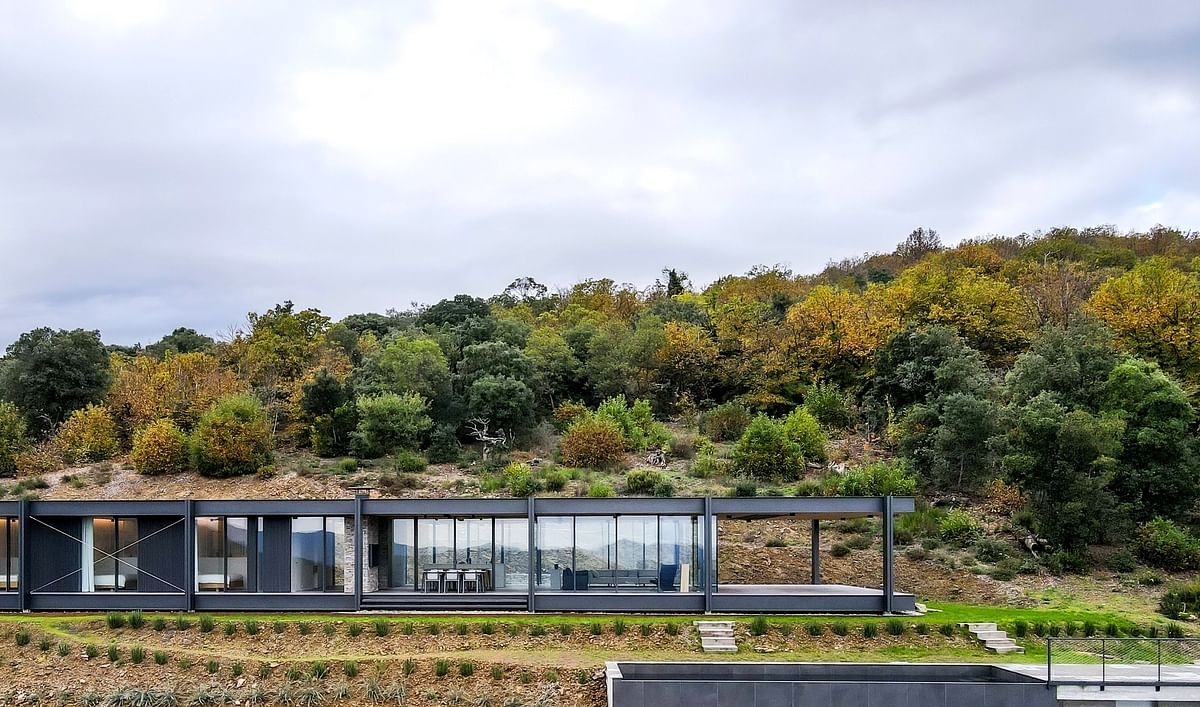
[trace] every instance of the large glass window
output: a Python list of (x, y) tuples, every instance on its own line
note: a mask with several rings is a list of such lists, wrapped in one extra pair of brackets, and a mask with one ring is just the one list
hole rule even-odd
[(201, 591), (244, 591), (255, 586), (253, 574), (251, 528), (252, 519), (247, 517), (198, 517), (196, 521), (196, 590)]
[(492, 519), (460, 518), (455, 521), (455, 555), (457, 564), (471, 566), (486, 566), (491, 564), (492, 558)]
[(606, 517), (579, 517), (575, 519), (574, 568), (576, 572), (614, 569), (616, 565), (616, 518), (610, 516)]
[(617, 568), (623, 570), (632, 570), (656, 572), (658, 567), (658, 521), (656, 516), (620, 516), (617, 522)]
[(96, 517), (91, 520), (92, 565), (91, 570), (91, 591), (136, 591), (138, 575), (137, 540), (137, 519), (126, 517)]
[(0, 591), (16, 591), (19, 587), (20, 564), (19, 559), (19, 519), (10, 517), (0, 517)]
[(700, 542), (698, 518), (692, 516), (660, 516), (659, 521), (659, 551), (660, 573), (662, 580), (661, 591), (700, 591), (704, 588), (701, 580), (702, 570), (697, 549)]
[(414, 519), (392, 519), (391, 526), (390, 547), (388, 559), (389, 564), (388, 573), (388, 586), (394, 588), (411, 587), (415, 586), (415, 579), (413, 573), (413, 567), (415, 546)]
[(344, 520), (340, 518), (310, 517), (294, 517), (291, 526), (291, 591), (314, 591), (339, 590), (344, 588)]
[(537, 518), (536, 529), (535, 573), (537, 577), (537, 588), (557, 590), (562, 588), (563, 570), (571, 568), (573, 563), (574, 533), (574, 518), (569, 516), (545, 516)]
[(418, 571), (423, 573), (426, 569), (439, 567), (444, 568), (453, 566), (455, 561), (453, 544), (454, 536), (454, 520), (449, 518), (439, 519), (430, 519), (425, 518), (417, 520)]
[(493, 585), (496, 590), (527, 590), (529, 585), (528, 560), (529, 530), (528, 521), (523, 518), (497, 518), (495, 522), (495, 559), (493, 563)]

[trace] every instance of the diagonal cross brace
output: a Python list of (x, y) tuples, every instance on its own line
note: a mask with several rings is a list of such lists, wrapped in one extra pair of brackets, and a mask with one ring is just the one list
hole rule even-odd
[[(182, 593), (187, 591), (174, 583), (144, 569), (134, 565), (112, 553), (93, 547), (93, 551), (98, 552), (106, 558), (115, 560), (117, 564), (144, 574), (163, 583)], [(158, 530), (117, 549), (117, 554), (137, 545), (141, 542), (184, 522), (182, 518)], [(51, 525), (34, 516), (29, 519), (82, 545), (82, 540)], [(31, 594), (38, 592), (46, 587), (83, 571), (82, 566), (31, 590)]]

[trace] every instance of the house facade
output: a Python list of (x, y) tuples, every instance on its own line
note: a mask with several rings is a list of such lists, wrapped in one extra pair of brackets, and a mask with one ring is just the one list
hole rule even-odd
[[(893, 589), (893, 525), (895, 516), (915, 509), (912, 497), (377, 499), (363, 495), (342, 500), (0, 501), (0, 610), (339, 611), (366, 610), (687, 613), (807, 612), (884, 613), (914, 610), (914, 596)], [(797, 548), (794, 562), (806, 568), (806, 584), (727, 584), (718, 581), (718, 526), (723, 523), (752, 523), (773, 517), (811, 521), (811, 554)], [(820, 522), (861, 517), (881, 517), (882, 553), (869, 555), (878, 563), (880, 582), (876, 588), (822, 583), (820, 568)]]

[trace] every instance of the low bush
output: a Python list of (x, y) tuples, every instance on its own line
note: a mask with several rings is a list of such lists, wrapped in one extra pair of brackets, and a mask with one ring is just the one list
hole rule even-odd
[(1168, 618), (1174, 620), (1183, 619), (1195, 614), (1200, 607), (1200, 581), (1194, 581), (1184, 584), (1176, 585), (1168, 589), (1160, 599), (1159, 612)]
[(138, 664), (142, 663), (145, 657), (145, 650), (143, 646), (135, 645), (130, 648), (130, 662), (134, 664)]
[(424, 471), (428, 465), (427, 459), (419, 453), (409, 450), (402, 449), (396, 452), (391, 458), (391, 464), (396, 471), (401, 474), (409, 474)]
[(1045, 562), (1047, 569), (1056, 575), (1075, 574), (1083, 574), (1089, 571), (1091, 567), (1091, 560), (1085, 550), (1061, 550), (1046, 557)]
[(566, 486), (570, 477), (565, 471), (559, 468), (553, 468), (543, 472), (543, 479), (546, 489), (557, 492), (563, 490)]
[(110, 411), (105, 406), (90, 404), (85, 407), (74, 411), (61, 426), (55, 436), (56, 445), (65, 460), (69, 462), (91, 462), (109, 459), (118, 451), (118, 433), (116, 424)]
[(793, 496), (798, 497), (813, 497), (822, 495), (822, 485), (820, 481), (813, 479), (802, 479), (796, 485), (793, 490)]
[(386, 637), (390, 631), (390, 622), (385, 619), (376, 619), (373, 624), (376, 637)]
[(126, 618), (125, 615), (119, 612), (108, 612), (106, 616), (106, 624), (109, 629), (119, 629), (125, 626), (126, 622)]
[(1008, 548), (1007, 544), (999, 540), (992, 538), (982, 538), (975, 543), (975, 558), (981, 562), (990, 563), (994, 563), (1008, 556)]
[(732, 441), (741, 437), (746, 428), (750, 423), (750, 412), (743, 406), (737, 403), (729, 402), (718, 406), (702, 414), (700, 420), (700, 428), (704, 435), (715, 441)]
[(562, 462), (570, 466), (597, 469), (608, 469), (617, 465), (623, 457), (625, 441), (620, 429), (610, 420), (589, 416), (574, 423), (563, 436), (561, 442)]
[(14, 635), (14, 640), (17, 646), (25, 646), (29, 644), (31, 640), (31, 634), (27, 629), (21, 628), (16, 631)]
[(186, 469), (188, 462), (188, 437), (171, 419), (164, 419), (150, 423), (135, 433), (130, 459), (136, 471), (143, 474), (154, 475), (177, 473)]
[(207, 476), (224, 477), (252, 474), (270, 463), (272, 458), (272, 436), (262, 404), (250, 394), (227, 396), (218, 401), (202, 415), (191, 436), (191, 463), (200, 473)]
[(1015, 558), (1005, 557), (998, 562), (986, 573), (992, 578), (999, 581), (1012, 581), (1016, 577), (1020, 570), (1021, 562)]
[(837, 495), (852, 496), (878, 496), (895, 495), (906, 496), (916, 492), (916, 480), (903, 459), (894, 461), (878, 462), (851, 469), (840, 475), (833, 477), (835, 484), (834, 490)]
[(754, 482), (742, 480), (737, 482), (731, 491), (729, 496), (738, 497), (754, 497), (758, 495), (758, 487)]
[(872, 539), (866, 535), (852, 535), (843, 544), (852, 550), (864, 550), (869, 549), (872, 545)]
[(954, 636), (955, 630), (955, 625), (947, 623), (939, 626), (938, 630), (943, 636), (950, 637)]
[(1139, 526), (1135, 535), (1135, 546), (1138, 556), (1149, 565), (1170, 571), (1188, 571), (1200, 568), (1200, 541), (1183, 528), (1170, 520), (1162, 518), (1156, 518)]
[(1137, 560), (1133, 552), (1126, 548), (1122, 548), (1108, 558), (1106, 563), (1109, 568), (1115, 572), (1124, 573), (1133, 572), (1137, 567)]
[(878, 635), (878, 624), (873, 622), (868, 622), (863, 624), (862, 629), (862, 634), (865, 639), (875, 639)]
[(660, 470), (652, 469), (635, 469), (626, 473), (626, 488), (632, 494), (637, 494), (664, 497), (670, 497), (674, 495), (674, 487), (667, 475)]
[(164, 651), (160, 650), (156, 650), (153, 654), (153, 660), (155, 664), (161, 666), (166, 665), (169, 660), (169, 655)]
[(607, 498), (615, 496), (615, 492), (611, 485), (603, 481), (595, 481), (589, 486), (587, 494), (589, 498)]
[(536, 494), (540, 489), (540, 484), (534, 476), (530, 466), (524, 463), (514, 462), (505, 467), (501, 475), (510, 493), (515, 497), (527, 497)]
[(832, 624), (831, 629), (834, 634), (841, 637), (847, 636), (849, 632), (849, 626), (847, 622), (843, 621), (837, 621)]
[(761, 636), (767, 633), (769, 626), (767, 619), (763, 616), (757, 616), (752, 619), (750, 626), (750, 631), (753, 636)]
[(817, 383), (812, 386), (804, 397), (804, 408), (826, 429), (836, 430), (845, 429), (850, 423), (850, 407), (849, 396), (834, 384), (826, 383)]
[(941, 539), (964, 547), (976, 541), (982, 533), (982, 528), (974, 516), (963, 510), (955, 509), (948, 512), (941, 520), (939, 524), (939, 532)]
[(831, 555), (838, 558), (848, 556), (852, 550), (844, 543), (835, 543), (830, 550)]
[(706, 479), (725, 474), (728, 469), (728, 461), (719, 458), (712, 454), (700, 454), (696, 458), (689, 466), (689, 473), (692, 477)]
[(817, 622), (809, 622), (806, 626), (807, 633), (811, 636), (816, 637), (823, 635), (824, 629), (824, 624)]
[(686, 460), (692, 460), (696, 455), (696, 439), (695, 435), (681, 434), (672, 438), (669, 447), (669, 451), (672, 458)]
[(438, 425), (430, 434), (428, 444), (425, 450), (425, 455), (429, 463), (440, 464), (457, 462), (461, 454), (461, 446), (457, 438), (455, 429), (453, 425)]
[(906, 558), (912, 561), (923, 561), (927, 559), (929, 555), (928, 551), (924, 547), (918, 546), (914, 546), (906, 549), (904, 552)]
[(903, 636), (907, 631), (907, 626), (903, 620), (896, 618), (887, 620), (886, 625), (886, 629), (889, 635), (894, 636)]

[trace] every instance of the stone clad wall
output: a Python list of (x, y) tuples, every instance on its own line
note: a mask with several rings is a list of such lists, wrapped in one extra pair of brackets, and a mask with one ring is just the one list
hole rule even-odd
[[(379, 542), (379, 520), (368, 516), (364, 521), (362, 549), (363, 548), (362, 566), (363, 578), (363, 592), (373, 592), (379, 590), (379, 568), (369, 566), (370, 557), (369, 546)], [(345, 536), (346, 540), (343, 559), (345, 591), (350, 593), (354, 592), (354, 519), (350, 517), (345, 519)]]

